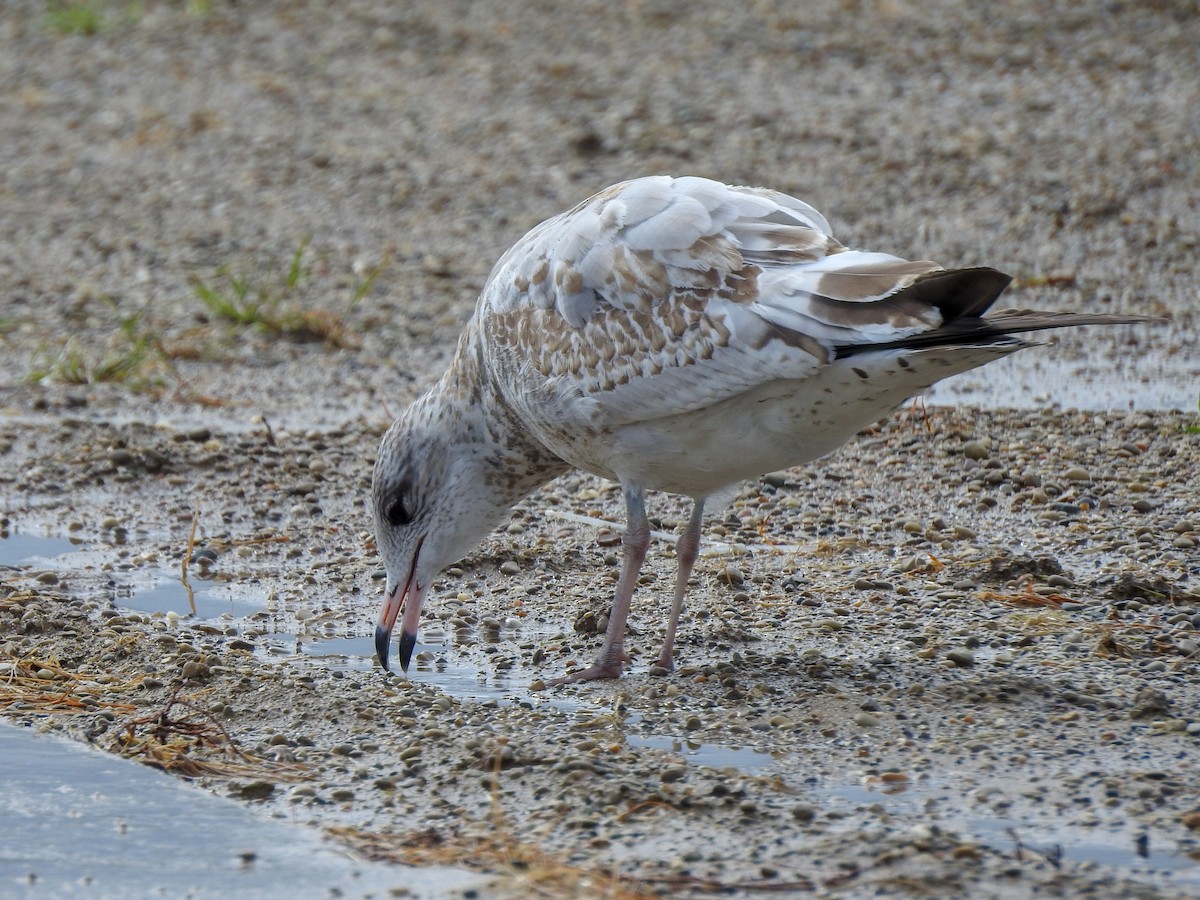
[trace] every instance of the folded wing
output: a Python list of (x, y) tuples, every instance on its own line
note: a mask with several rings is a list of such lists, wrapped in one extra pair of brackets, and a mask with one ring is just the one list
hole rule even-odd
[(649, 420), (705, 407), (775, 379), (803, 379), (857, 348), (897, 345), (961, 317), (977, 318), (1007, 285), (1009, 278), (991, 269), (945, 270), (931, 261), (910, 261), (888, 254), (847, 249), (836, 240), (822, 214), (800, 200), (769, 190), (729, 186), (705, 179), (658, 176), (618, 184), (532, 230), (498, 262), (481, 299), (480, 326), (488, 330), (490, 362), (514, 394), (552, 394), (586, 420), (610, 425)]

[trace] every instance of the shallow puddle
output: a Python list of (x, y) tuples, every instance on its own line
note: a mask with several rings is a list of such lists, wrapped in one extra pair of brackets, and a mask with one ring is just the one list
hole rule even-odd
[(265, 817), (246, 807), (215, 797), (147, 767), (101, 753), (73, 742), (0, 722), (0, 814), (5, 824), (0, 850), (0, 896), (11, 898), (118, 897), (245, 898), (367, 896), (461, 897), (486, 885), (487, 879), (476, 874), (448, 868), (415, 869), (357, 860), (323, 839), (317, 830)]
[(681, 756), (691, 763), (714, 768), (733, 768), (744, 773), (759, 773), (776, 766), (775, 755), (747, 747), (740, 747), (694, 742), (666, 736), (629, 736), (626, 742), (632, 746), (666, 750)]
[(82, 548), (83, 544), (66, 538), (42, 536), (16, 532), (0, 538), (0, 568), (16, 568), (25, 567), (38, 562), (48, 562)]
[(298, 652), (315, 659), (330, 668), (346, 671), (370, 671), (377, 668), (371, 636), (336, 637), (314, 640), (296, 639), (296, 648)]
[[(524, 703), (572, 712), (585, 705), (570, 699), (561, 698), (547, 692), (529, 692), (531, 678), (525, 673), (508, 676), (501, 674), (489, 679), (474, 665), (454, 661), (458, 658), (450, 646), (424, 643), (418, 645), (419, 653), (415, 655), (408, 675), (398, 671), (389, 677), (402, 678), (411, 676), (414, 680), (433, 686), (454, 698), (471, 702)], [(374, 656), (372, 638), (365, 636), (359, 637), (338, 637), (316, 640), (292, 639), (297, 654), (331, 669), (383, 675)]]
[[(1120, 830), (1102, 825), (1091, 827), (1068, 823), (1056, 818), (1048, 820), (1035, 814), (991, 817), (975, 815), (963, 809), (961, 792), (938, 782), (881, 783), (875, 784), (845, 784), (818, 788), (811, 793), (813, 797), (833, 811), (876, 807), (885, 815), (907, 821), (926, 821), (992, 848), (1041, 856), (1053, 861), (1091, 862), (1137, 874), (1166, 874), (1172, 884), (1200, 887), (1200, 863), (1164, 839), (1156, 840), (1153, 832), (1135, 828)], [(937, 815), (932, 811), (943, 802), (960, 806), (959, 811), (949, 810)]]
[[(244, 619), (266, 610), (266, 590), (249, 591), (229, 583), (209, 583), (192, 581), (196, 620), (210, 620), (223, 618)], [(185, 618), (192, 615), (191, 603), (186, 589), (178, 577), (171, 578), (165, 574), (154, 579), (149, 586), (141, 588), (118, 588), (114, 596), (114, 603), (121, 607), (147, 613), (175, 613)]]

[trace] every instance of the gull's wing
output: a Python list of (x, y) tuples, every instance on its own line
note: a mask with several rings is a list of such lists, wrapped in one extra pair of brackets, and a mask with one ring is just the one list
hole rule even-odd
[(705, 179), (656, 176), (618, 184), (533, 229), (496, 264), (477, 311), (491, 365), (513, 394), (556, 395), (591, 421), (610, 425), (647, 420), (702, 408), (774, 379), (802, 379), (816, 373), (846, 346), (888, 344), (940, 327), (945, 319), (982, 313), (1008, 281), (990, 269), (953, 272), (955, 285), (933, 288), (943, 268), (930, 261), (908, 261), (889, 254), (849, 250), (832, 237), (827, 221), (811, 206), (779, 192), (726, 185)]

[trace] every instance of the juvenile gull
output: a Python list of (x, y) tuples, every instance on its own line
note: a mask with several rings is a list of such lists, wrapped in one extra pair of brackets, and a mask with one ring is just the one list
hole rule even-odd
[(698, 548), (705, 497), (741, 480), (816, 460), (933, 383), (1033, 345), (1016, 334), (1058, 327), (1147, 321), (1141, 317), (1013, 311), (981, 317), (1012, 279), (989, 267), (946, 270), (938, 264), (843, 247), (816, 209), (783, 193), (689, 177), (655, 176), (617, 184), (531, 230), (496, 263), (446, 374), (395, 421), (383, 438), (373, 472), (372, 505), (378, 546), (388, 573), (375, 646), (386, 670), (391, 630), (400, 616), (399, 660), (406, 671), (416, 642), (421, 605), (436, 574), (471, 550), (525, 494), (573, 467), (619, 482), (627, 509), (624, 559), (603, 644), (595, 664), (550, 683), (618, 677), (627, 659), (624, 640), (631, 600), (650, 539), (644, 494), (651, 489), (692, 497), (694, 510), (677, 543), (678, 572), (664, 644), (655, 664), (670, 670), (676, 628)]

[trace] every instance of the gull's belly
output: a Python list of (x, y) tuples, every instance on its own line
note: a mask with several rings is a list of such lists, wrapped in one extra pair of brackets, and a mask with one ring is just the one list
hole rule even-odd
[(773, 381), (704, 409), (614, 428), (602, 440), (590, 442), (586, 450), (578, 447), (569, 460), (584, 470), (646, 488), (700, 497), (742, 480), (811, 461), (828, 454), (907, 399), (941, 379), (1012, 352), (1019, 344), (1000, 347), (940, 348), (938, 352), (873, 354), (833, 364), (815, 378)]
[(813, 397), (803, 382), (776, 382), (706, 409), (664, 419), (624, 427), (615, 434), (609, 464), (618, 477), (644, 485), (648, 489), (667, 491), (701, 497), (738, 481), (817, 459), (842, 445), (858, 431), (892, 409), (895, 402), (846, 404), (843, 398)]

